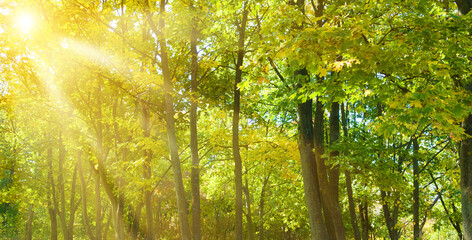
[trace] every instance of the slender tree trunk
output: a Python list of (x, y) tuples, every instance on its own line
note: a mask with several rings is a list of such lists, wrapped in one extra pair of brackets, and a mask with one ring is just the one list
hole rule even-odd
[(164, 34), (165, 28), (166, 0), (160, 0), (159, 7), (159, 17), (158, 28), (154, 23), (150, 9), (149, 1), (145, 0), (145, 8), (147, 20), (152, 30), (158, 37), (158, 44), (159, 46), (164, 86), (165, 97), (164, 98), (166, 127), (167, 131), (168, 144), (172, 166), (175, 190), (176, 192), (177, 204), (180, 230), (182, 239), (186, 240), (190, 240), (191, 238), (190, 228), (188, 218), (188, 204), (185, 198), (185, 191), (183, 183), (180, 160), (179, 158), (178, 147), (175, 128), (174, 110), (173, 101), (173, 88), (171, 72), (170, 73), (166, 40)]
[(362, 234), (362, 240), (369, 240), (369, 232), (370, 226), (368, 214), (368, 206), (366, 202), (365, 201), (361, 201), (363, 202), (359, 205), (360, 218), (361, 222)]
[(33, 226), (32, 228), (34, 215), (33, 205), (31, 204), (29, 207), (28, 212), (28, 216), (25, 229), (25, 240), (32, 240), (32, 234)]
[(270, 172), (265, 178), (262, 186), (259, 203), (259, 240), (263, 240), (264, 238), (264, 219), (265, 211), (264, 213), (265, 194), (268, 183), (268, 181), (270, 177)]
[(47, 148), (48, 168), (49, 166), (48, 175), (48, 180), (50, 192), (50, 194), (48, 190), (48, 211), (50, 216), (51, 232), (51, 240), (57, 240), (58, 233), (57, 224), (57, 207), (56, 209), (57, 203), (55, 189), (54, 177), (53, 176), (52, 155), (52, 147)]
[(95, 177), (95, 205), (96, 211), (95, 216), (96, 220), (95, 233), (97, 239), (100, 240), (102, 239), (102, 206), (101, 201), (100, 182), (100, 175), (97, 173)]
[(417, 139), (415, 139), (417, 138), (413, 139), (413, 171), (414, 178), (413, 183), (414, 181), (413, 202), (413, 211), (414, 233), (414, 240), (420, 239), (420, 238), (421, 232), (420, 234), (419, 211), (420, 202), (419, 193), (419, 169), (418, 156), (417, 156), (419, 149), (419, 147)]
[[(191, 45), (191, 93), (192, 91), (190, 102), (191, 102), (190, 111), (190, 136), (191, 138), (190, 143), (192, 163), (191, 176), (192, 200), (192, 232), (194, 240), (201, 240), (201, 220), (200, 197), (200, 190), (199, 167), (200, 161), (198, 151), (198, 138), (197, 125), (198, 117), (197, 119), (198, 97), (198, 56), (197, 47), (198, 39), (197, 20), (195, 16), (192, 22)], [(191, 9), (195, 10), (193, 5)]]
[(79, 176), (81, 184), (82, 205), (82, 216), (84, 223), (84, 227), (89, 239), (94, 240), (96, 239), (92, 231), (90, 226), (88, 214), (87, 199), (87, 187), (84, 176), (83, 170), (83, 166), (81, 157), (82, 153), (83, 152), (79, 151), (78, 156), (78, 161), (79, 165), (78, 168), (79, 172)]
[(60, 200), (60, 210), (58, 211), (60, 220), (61, 222), (61, 227), (64, 239), (68, 240), (72, 238), (68, 235), (68, 230), (66, 218), (66, 211), (65, 190), (65, 182), (63, 174), (64, 172), (64, 166), (63, 168), (65, 157), (65, 150), (62, 139), (62, 134), (63, 133), (59, 132), (58, 141), (59, 146), (58, 163), (59, 170), (58, 175), (58, 188)]
[(235, 240), (243, 240), (243, 229), (242, 216), (243, 212), (242, 193), (242, 162), (240, 154), (239, 141), (239, 130), (240, 108), (240, 91), (238, 85), (242, 79), (242, 71), (241, 69), (245, 53), (244, 46), (245, 35), (248, 15), (248, 11), (246, 8), (246, 2), (244, 2), (243, 8), (243, 14), (241, 24), (237, 26), (239, 34), (238, 47), (238, 52), (237, 57), (234, 90), (233, 118), (232, 127), (232, 132), (233, 154), (235, 167), (234, 171), (235, 177)]
[(74, 165), (74, 170), (73, 177), (71, 185), (71, 192), (69, 208), (70, 213), (69, 216), (68, 231), (68, 235), (69, 239), (73, 239), (74, 236), (73, 231), (75, 218), (75, 214), (78, 208), (79, 203), (75, 204), (76, 185), (77, 179), (77, 175), (79, 160), (77, 160), (75, 167)]
[(250, 194), (248, 186), (248, 182), (246, 178), (245, 180), (244, 192), (246, 201), (246, 206), (247, 214), (246, 212), (247, 226), (248, 237), (250, 240), (254, 240), (255, 239), (254, 232), (254, 228), (252, 220), (251, 201)]
[(398, 206), (399, 206), (397, 197), (394, 201), (394, 203), (393, 212), (391, 212), (388, 202), (387, 198), (387, 194), (385, 191), (381, 190), (381, 196), (383, 204), (382, 205), (384, 216), (384, 217), (391, 240), (398, 240), (400, 236), (399, 230), (400, 229), (396, 228), (398, 213)]
[(359, 230), (355, 208), (354, 197), (353, 198), (352, 182), (351, 177), (349, 171), (345, 171), (346, 184), (348, 199), (349, 207), (350, 219), (352, 227), (353, 227), (354, 237), (355, 240), (361, 240), (361, 235)]
[[(354, 237), (355, 240), (361, 240), (361, 236), (358, 225), (355, 207), (354, 199), (353, 195), (352, 182), (350, 173), (347, 169), (345, 172), (346, 183), (346, 187), (348, 198), (349, 209), (351, 225), (353, 229)], [(348, 127), (347, 118), (348, 112), (347, 107), (343, 102), (341, 105), (341, 115), (343, 134), (344, 138), (348, 138)]]
[[(152, 199), (152, 190), (147, 186), (144, 192), (145, 198), (144, 200), (146, 209), (146, 217), (147, 227), (146, 236), (148, 240), (154, 240), (154, 232), (153, 228), (154, 224), (153, 219), (153, 211), (151, 197)], [(148, 139), (150, 138), (150, 133), (149, 110), (146, 102), (142, 102), (142, 128), (144, 132), (144, 136)], [(145, 179), (149, 180), (151, 177), (151, 168), (152, 152), (148, 149), (144, 150), (145, 161), (144, 172), (143, 174)]]

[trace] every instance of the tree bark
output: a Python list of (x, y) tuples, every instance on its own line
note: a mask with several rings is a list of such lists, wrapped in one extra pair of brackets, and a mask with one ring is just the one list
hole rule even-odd
[[(144, 194), (145, 199), (144, 199), (146, 210), (146, 219), (147, 225), (146, 232), (146, 236), (148, 240), (154, 240), (154, 232), (153, 228), (154, 224), (153, 218), (152, 197), (152, 190), (150, 187), (146, 187)], [(151, 127), (150, 129), (149, 110), (146, 102), (143, 102), (141, 108), (142, 106), (142, 128), (144, 133), (144, 137), (149, 140), (150, 135)], [(144, 170), (143, 174), (145, 179), (149, 180), (151, 177), (152, 152), (148, 149), (144, 150), (145, 161)]]
[[(301, 165), (307, 209), (309, 214), (311, 234), (311, 240), (328, 239), (327, 229), (323, 217), (319, 183), (317, 174), (318, 172), (315, 160), (314, 148), (315, 148), (313, 139), (317, 137), (314, 133), (312, 116), (313, 108), (313, 104), (311, 98), (302, 103), (299, 103), (297, 107), (298, 117), (298, 144), (301, 160)], [(306, 69), (303, 69), (296, 72), (295, 77), (301, 77), (308, 81), (308, 74)]]
[(253, 240), (255, 239), (254, 232), (254, 228), (253, 224), (252, 219), (251, 202), (249, 189), (248, 184), (247, 178), (245, 181), (244, 192), (245, 196), (247, 213), (246, 214), (247, 224), (247, 228), (248, 236), (249, 240)]
[(25, 240), (32, 240), (32, 232), (33, 228), (32, 227), (34, 215), (33, 205), (30, 205), (28, 211), (28, 216), (26, 225), (25, 230)]
[[(460, 147), (461, 146), (459, 158), (460, 158), (460, 163), (461, 179), (460, 183), (461, 189), (462, 219), (462, 223), (463, 229), (462, 233), (465, 240), (472, 240), (472, 138), (469, 137), (461, 141)], [(457, 6), (462, 15), (466, 15), (471, 11), (472, 7), (472, 0), (455, 0)], [(463, 121), (462, 126), (464, 129), (466, 134), (470, 136), (472, 135), (472, 114), (469, 114), (467, 118)]]
[(49, 166), (48, 175), (48, 180), (50, 192), (48, 190), (48, 211), (50, 216), (51, 232), (51, 240), (57, 240), (58, 233), (57, 224), (57, 207), (56, 209), (57, 203), (55, 189), (54, 177), (53, 176), (52, 155), (52, 147), (49, 147), (47, 150), (48, 168)]
[(87, 208), (87, 187), (84, 176), (83, 170), (83, 166), (81, 157), (82, 153), (83, 152), (79, 151), (78, 156), (78, 160), (79, 164), (78, 168), (79, 172), (79, 176), (81, 184), (82, 205), (82, 212), (84, 224), (84, 227), (89, 239), (94, 240), (96, 239), (90, 227), (90, 226)]
[(264, 180), (261, 191), (259, 205), (259, 240), (263, 240), (264, 238), (264, 219), (265, 211), (264, 213), (265, 194), (268, 183), (269, 178), (270, 176), (270, 172), (264, 179)]
[(419, 150), (419, 146), (418, 142), (416, 138), (414, 138), (413, 141), (413, 173), (414, 177), (413, 182), (414, 187), (413, 196), (413, 211), (414, 233), (414, 240), (420, 239), (420, 235), (421, 235), (420, 231), (419, 214), (420, 201), (419, 194), (419, 166), (418, 157), (417, 155)]
[(240, 90), (238, 85), (242, 79), (242, 73), (241, 66), (242, 68), (245, 53), (244, 46), (245, 37), (248, 14), (248, 10), (246, 8), (246, 2), (243, 3), (243, 13), (241, 23), (237, 27), (239, 33), (238, 42), (238, 52), (237, 57), (234, 90), (233, 116), (232, 125), (232, 148), (235, 167), (234, 171), (235, 179), (235, 240), (243, 240), (243, 227), (242, 216), (243, 212), (242, 193), (242, 162), (240, 154), (239, 141), (239, 130), (240, 108)]
[[(461, 145), (460, 160), (461, 180), (460, 184), (461, 188), (462, 218), (462, 226), (463, 228), (462, 233), (465, 240), (472, 240), (472, 138), (468, 138), (461, 141)], [(466, 134), (472, 135), (472, 115), (469, 115), (462, 124)]]
[[(200, 178), (199, 180), (200, 170), (199, 166), (200, 162), (198, 150), (197, 114), (198, 102), (198, 54), (197, 50), (198, 38), (198, 25), (196, 17), (194, 17), (192, 22), (191, 43), (191, 55), (192, 53), (191, 62), (191, 89), (190, 104), (191, 102), (190, 111), (190, 145), (192, 162), (191, 177), (192, 201), (192, 232), (194, 240), (201, 240), (201, 220), (200, 197)], [(191, 10), (195, 10), (193, 6)]]
[(369, 231), (370, 227), (368, 211), (368, 207), (367, 203), (363, 201), (359, 206), (360, 217), (362, 232), (362, 240), (369, 240)]
[(178, 150), (179, 152), (177, 141), (175, 127), (173, 99), (173, 93), (174, 95), (171, 73), (169, 67), (166, 39), (164, 35), (165, 28), (166, 0), (160, 0), (159, 7), (159, 18), (158, 27), (155, 25), (151, 15), (149, 2), (145, 0), (145, 11), (148, 23), (149, 23), (152, 30), (158, 37), (159, 53), (161, 60), (161, 65), (163, 77), (165, 97), (164, 96), (165, 114), (168, 144), (172, 166), (175, 190), (176, 194), (181, 239), (187, 240), (191, 240), (191, 235), (188, 217), (188, 204), (185, 198), (185, 191), (183, 183), (180, 160)]
[[(348, 198), (349, 209), (351, 225), (353, 229), (354, 237), (355, 240), (361, 240), (361, 236), (358, 225), (355, 207), (354, 199), (353, 195), (352, 182), (350, 173), (347, 169), (345, 172), (346, 183), (346, 187)], [(346, 138), (348, 137), (348, 127), (347, 118), (348, 112), (347, 107), (343, 102), (341, 105), (341, 118), (343, 133), (343, 137)]]

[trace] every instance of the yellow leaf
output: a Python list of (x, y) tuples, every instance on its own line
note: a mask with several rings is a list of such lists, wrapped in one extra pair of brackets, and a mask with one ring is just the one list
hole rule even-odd
[(318, 74), (321, 78), (322, 77), (326, 76), (328, 72), (328, 70), (320, 66), (319, 65)]

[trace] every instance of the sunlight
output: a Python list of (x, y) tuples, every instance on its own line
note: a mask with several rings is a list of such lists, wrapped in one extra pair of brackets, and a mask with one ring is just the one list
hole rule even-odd
[(28, 33), (34, 28), (36, 24), (36, 20), (33, 14), (30, 13), (25, 11), (18, 14), (16, 18), (16, 26), (20, 31), (24, 33)]

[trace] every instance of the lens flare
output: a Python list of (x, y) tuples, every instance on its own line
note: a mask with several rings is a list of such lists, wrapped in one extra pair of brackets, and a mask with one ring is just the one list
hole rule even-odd
[(32, 13), (26, 12), (20, 12), (16, 18), (16, 26), (18, 29), (19, 30), (24, 33), (29, 33), (35, 26), (35, 18)]

